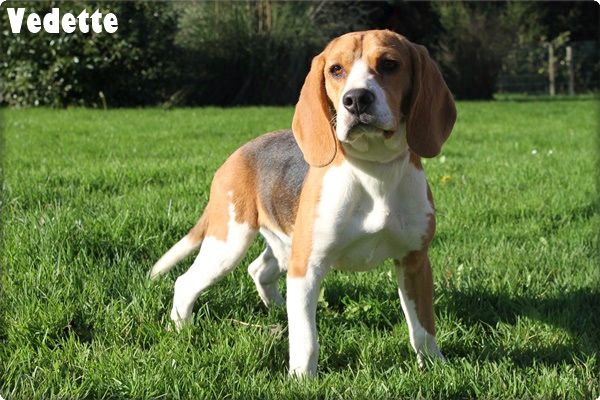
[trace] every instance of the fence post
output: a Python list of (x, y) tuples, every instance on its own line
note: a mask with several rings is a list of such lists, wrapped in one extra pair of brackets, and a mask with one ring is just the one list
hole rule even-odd
[(573, 96), (575, 94), (574, 87), (574, 70), (573, 55), (572, 46), (567, 46), (566, 49), (566, 62), (568, 70), (568, 87), (569, 95)]
[(554, 49), (553, 45), (550, 41), (548, 44), (548, 63), (549, 91), (549, 95), (554, 97), (555, 93), (555, 80), (554, 57)]

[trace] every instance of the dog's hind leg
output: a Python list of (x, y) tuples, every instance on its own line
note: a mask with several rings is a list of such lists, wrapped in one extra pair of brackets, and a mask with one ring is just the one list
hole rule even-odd
[(267, 245), (267, 248), (248, 266), (248, 272), (254, 281), (260, 297), (264, 304), (268, 307), (272, 305), (280, 306), (284, 304), (284, 300), (279, 291), (278, 284), (278, 280), (282, 273), (278, 262), (273, 253), (271, 247)]
[(240, 224), (230, 221), (226, 239), (222, 240), (210, 235), (210, 229), (202, 244), (198, 255), (190, 268), (176, 280), (174, 291), (173, 307), (171, 313), (171, 318), (179, 329), (185, 321), (189, 320), (194, 303), (202, 291), (221, 279), (234, 269), (241, 260), (258, 232), (245, 224)]
[(258, 213), (256, 203), (256, 176), (238, 149), (216, 173), (211, 186), (210, 199), (203, 216), (206, 229), (199, 254), (190, 268), (176, 280), (171, 318), (178, 328), (190, 317), (194, 303), (201, 292), (233, 270), (243, 257), (258, 232)]
[(278, 281), (281, 275), (287, 271), (288, 264), (291, 248), (291, 239), (286, 235), (281, 232), (274, 231), (264, 226), (259, 229), (267, 244), (265, 251), (248, 267), (248, 271), (255, 283), (258, 292), (264, 304), (268, 307), (272, 305), (283, 306), (285, 301), (280, 293)]

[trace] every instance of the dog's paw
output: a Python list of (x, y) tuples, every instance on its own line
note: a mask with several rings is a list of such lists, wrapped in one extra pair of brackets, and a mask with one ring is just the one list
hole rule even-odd
[(444, 363), (447, 361), (445, 357), (441, 352), (436, 342), (434, 337), (429, 337), (426, 341), (417, 352), (417, 363), (420, 368), (425, 368), (435, 363)]
[(301, 380), (308, 379), (316, 378), (317, 374), (315, 369), (314, 371), (301, 368), (292, 368), (294, 369), (290, 369), (288, 374), (290, 378)]
[(268, 298), (262, 298), (263, 304), (268, 308), (284, 308), (285, 306), (285, 301), (279, 292), (276, 292), (272, 297)]
[(182, 318), (176, 310), (177, 309), (173, 308), (170, 318), (170, 322), (167, 327), (167, 330), (173, 332), (179, 332), (184, 329), (184, 327), (190, 323), (190, 318)]
[(417, 361), (419, 368), (425, 369), (430, 366), (436, 363), (446, 363), (447, 361), (441, 352), (437, 354), (425, 353), (426, 352), (417, 354)]

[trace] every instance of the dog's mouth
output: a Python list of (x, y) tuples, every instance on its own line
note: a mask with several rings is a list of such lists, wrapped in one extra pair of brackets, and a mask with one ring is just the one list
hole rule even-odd
[(395, 132), (392, 130), (384, 130), (383, 133), (384, 138), (387, 139), (391, 138), (394, 134)]
[(385, 139), (389, 139), (394, 135), (395, 131), (383, 129), (373, 124), (369, 124), (358, 122), (350, 128), (348, 132), (347, 139), (350, 142), (352, 142), (363, 136), (370, 136), (374, 137), (382, 135)]

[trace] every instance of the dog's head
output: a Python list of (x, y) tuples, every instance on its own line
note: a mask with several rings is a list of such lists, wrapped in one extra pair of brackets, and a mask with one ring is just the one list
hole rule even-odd
[(416, 154), (425, 157), (433, 157), (439, 154), (442, 145), (450, 134), (456, 118), (456, 111), (453, 98), (439, 70), (424, 47), (412, 43), (402, 36), (386, 29), (345, 34), (331, 41), (322, 53), (314, 58), (297, 103), (292, 126), (294, 134), (307, 162), (318, 167), (330, 164), (341, 145), (348, 156), (372, 161), (387, 162), (405, 152), (407, 144)]

